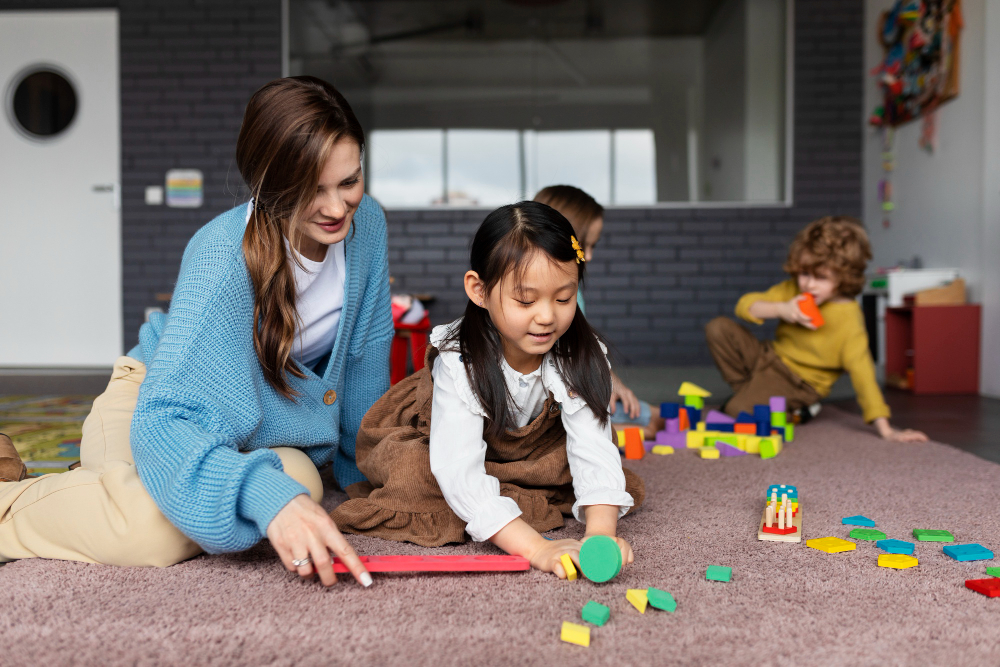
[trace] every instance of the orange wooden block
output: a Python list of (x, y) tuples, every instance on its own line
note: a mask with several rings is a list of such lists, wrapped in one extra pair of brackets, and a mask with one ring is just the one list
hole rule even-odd
[(624, 429), (625, 441), (625, 459), (643, 459), (645, 452), (642, 429), (638, 427), (629, 427)]
[(799, 302), (799, 308), (802, 313), (809, 317), (813, 325), (818, 328), (824, 324), (824, 320), (815, 301), (814, 297), (811, 293), (805, 292)]
[(750, 423), (735, 423), (734, 426), (734, 433), (741, 434), (752, 435), (756, 435), (756, 424)]
[(679, 431), (683, 432), (689, 430), (691, 427), (690, 419), (687, 412), (686, 408), (681, 407), (679, 411)]

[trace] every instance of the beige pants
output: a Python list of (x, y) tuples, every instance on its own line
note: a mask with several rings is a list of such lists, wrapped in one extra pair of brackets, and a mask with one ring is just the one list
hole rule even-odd
[[(81, 466), (75, 470), (16, 482), (0, 483), (0, 562), (23, 558), (38, 557), (128, 566), (168, 566), (199, 554), (203, 550), (184, 535), (165, 518), (143, 486), (136, 472), (130, 446), (130, 426), (138, 395), (146, 370), (142, 363), (128, 357), (117, 359), (107, 390), (95, 400), (92, 410), (84, 423), (81, 445)], [(275, 448), (286, 473), (304, 485), (317, 502), (322, 498), (323, 488), (318, 471), (306, 454), (293, 448)]]

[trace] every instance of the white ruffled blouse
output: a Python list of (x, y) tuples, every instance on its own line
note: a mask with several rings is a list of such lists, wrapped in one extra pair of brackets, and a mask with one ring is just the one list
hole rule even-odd
[[(522, 513), (514, 500), (500, 495), (499, 481), (485, 472), (486, 443), (483, 438), (485, 412), (472, 389), (458, 350), (441, 349), (451, 330), (462, 321), (458, 320), (450, 324), (434, 327), (429, 340), (440, 352), (431, 370), (434, 384), (429, 450), (431, 469), (450, 508), (467, 524), (466, 531), (476, 541), (486, 541)], [(584, 400), (569, 390), (559, 373), (551, 354), (546, 354), (539, 368), (523, 376), (504, 361), (502, 370), (516, 407), (516, 426), (523, 427), (539, 415), (549, 394), (561, 405), (561, 419), (567, 434), (566, 447), (576, 501), (572, 509), (575, 519), (584, 521), (579, 508), (595, 504), (618, 505), (621, 518), (634, 503), (627, 491), (618, 449), (611, 439), (611, 424), (602, 426)]]

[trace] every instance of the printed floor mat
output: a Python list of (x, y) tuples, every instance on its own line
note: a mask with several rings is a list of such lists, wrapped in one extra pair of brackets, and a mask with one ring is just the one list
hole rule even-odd
[(10, 437), (28, 469), (29, 476), (65, 472), (69, 465), (79, 460), (82, 425), (92, 406), (95, 396), (0, 396), (0, 431)]

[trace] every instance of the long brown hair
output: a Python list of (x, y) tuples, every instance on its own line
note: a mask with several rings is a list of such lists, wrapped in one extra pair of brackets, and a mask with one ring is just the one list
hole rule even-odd
[(545, 204), (559, 211), (571, 224), (580, 243), (585, 243), (589, 226), (597, 219), (603, 217), (604, 209), (592, 196), (577, 187), (568, 185), (554, 185), (545, 187), (534, 196), (534, 201)]
[[(290, 399), (296, 395), (289, 383), (287, 374), (304, 377), (291, 356), (298, 320), (294, 277), (283, 236), (295, 233), (297, 226), (292, 223), (304, 215), (315, 197), (320, 175), (335, 142), (344, 137), (353, 138), (364, 151), (364, 133), (347, 101), (332, 85), (314, 77), (301, 76), (274, 80), (261, 88), (252, 96), (246, 108), (236, 148), (237, 166), (253, 197), (253, 209), (242, 242), (243, 253), (254, 290), (254, 347), (265, 378), (276, 391)], [(289, 238), (294, 248), (296, 239)]]

